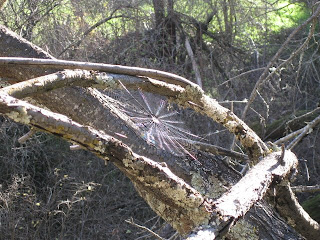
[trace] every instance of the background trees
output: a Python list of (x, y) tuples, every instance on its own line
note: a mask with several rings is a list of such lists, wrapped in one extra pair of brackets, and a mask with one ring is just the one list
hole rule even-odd
[[(261, 73), (292, 31), (312, 14), (313, 2), (301, 1), (293, 3), (286, 1), (171, 1), (9, 1), (1, 14), (2, 23), (23, 37), (40, 46), (55, 57), (68, 59), (110, 63), (152, 68), (170, 71), (202, 83), (204, 90), (234, 112), (241, 115), (244, 105)], [(3, 236), (15, 234), (41, 236), (55, 236), (58, 231), (60, 238), (75, 236), (86, 238), (112, 237), (120, 239), (134, 237), (137, 233), (127, 225), (119, 227), (123, 220), (131, 216), (145, 225), (160, 231), (161, 220), (151, 217), (153, 213), (146, 209), (141, 215), (132, 212), (131, 204), (120, 201), (110, 204), (110, 198), (104, 198), (106, 188), (113, 192), (112, 184), (133, 194), (133, 190), (117, 178), (124, 178), (114, 169), (110, 172), (103, 172), (99, 160), (79, 161), (87, 153), (69, 152), (65, 143), (42, 134), (36, 135), (27, 145), (8, 147), (7, 143), (21, 136), (27, 129), (15, 128), (15, 124), (3, 118), (2, 129), (6, 129), (3, 135), (4, 150), (2, 163), (3, 200), (8, 216)], [(297, 49), (304, 43), (310, 30), (306, 27), (300, 30), (284, 47), (280, 55), (267, 70), (271, 73), (281, 64), (286, 63), (260, 87), (258, 96), (250, 107), (246, 120), (263, 139), (274, 141), (292, 131), (299, 129), (315, 117), (311, 114), (301, 120), (297, 116), (315, 109), (316, 115), (319, 100), (318, 55), (317, 32), (312, 32), (312, 37), (299, 53)], [(309, 160), (301, 164), (302, 170), (296, 184), (317, 184), (319, 172), (317, 128), (294, 147), (300, 159)], [(233, 138), (224, 132), (220, 127), (203, 120), (200, 125), (198, 115), (183, 112), (182, 118), (192, 133), (207, 139), (212, 143), (228, 148), (233, 142)], [(61, 111), (57, 103), (68, 105), (69, 98), (55, 99), (55, 95), (48, 95), (39, 102), (52, 98), (51, 109)], [(51, 154), (54, 144), (67, 150), (62, 155), (70, 156), (71, 162)], [(108, 94), (126, 104), (132, 100), (127, 91)], [(10, 82), (32, 78), (25, 73), (19, 78), (2, 75), (2, 80)], [(51, 149), (39, 153), (38, 148), (48, 141)], [(138, 94), (132, 96), (142, 103), (151, 101)], [(123, 211), (128, 215), (117, 214), (116, 218), (109, 218), (111, 213)], [(146, 206), (138, 197), (132, 197), (131, 201)], [(106, 217), (97, 218), (97, 212), (106, 212)], [(151, 135), (143, 137), (150, 142), (156, 141)], [(94, 124), (103, 125), (103, 118), (99, 118)], [(294, 51), (297, 55), (289, 61), (285, 62)], [(159, 140), (169, 145), (170, 149), (174, 149), (171, 142)], [(111, 130), (121, 135), (121, 129)], [(184, 139), (191, 139), (190, 135), (184, 135)], [(82, 225), (74, 224), (76, 218)], [(26, 203), (30, 207), (22, 211)], [(308, 195), (302, 194), (301, 201)], [(82, 120), (74, 114), (77, 121)], [(192, 156), (194, 152), (187, 150)], [(120, 183), (127, 187), (121, 188)], [(235, 149), (240, 149), (235, 143)], [(102, 171), (99, 175), (96, 169)], [(10, 209), (13, 205), (18, 208)], [(35, 217), (34, 212), (40, 213)], [(306, 165), (309, 171), (307, 176)]]

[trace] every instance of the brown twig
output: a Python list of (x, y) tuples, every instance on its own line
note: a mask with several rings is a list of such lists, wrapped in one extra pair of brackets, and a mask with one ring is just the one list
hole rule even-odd
[[(309, 18), (302, 24), (298, 27), (290, 34), (277, 52), (270, 61), (256, 83), (254, 87), (248, 100), (248, 102), (243, 111), (241, 118), (245, 119), (248, 110), (250, 106), (254, 100), (257, 95), (257, 92), (262, 84), (268, 80), (278, 71), (287, 64), (296, 56), (306, 47), (314, 32), (315, 26), (315, 22), (320, 13), (320, 6), (318, 6), (316, 10), (310, 18)], [(276, 62), (280, 57), (281, 54), (292, 38), (302, 29), (307, 26), (310, 22), (313, 22), (307, 38), (304, 42), (296, 51), (292, 53), (290, 57), (284, 61), (278, 66), (277, 66), (275, 70), (270, 73), (269, 74), (269, 69), (274, 66)]]
[(120, 9), (118, 8), (111, 12), (110, 16), (107, 17), (99, 21), (86, 30), (82, 35), (78, 41), (75, 41), (70, 44), (61, 51), (58, 55), (59, 58), (63, 53), (64, 53), (71, 48), (75, 49), (80, 46), (80, 45), (85, 38), (95, 29), (108, 21), (112, 19), (117, 18), (123, 17), (123, 15), (118, 15), (114, 16), (114, 14)]
[(124, 221), (134, 226), (144, 230), (150, 233), (155, 237), (160, 240), (166, 240), (159, 235), (150, 229), (144, 226), (138, 224), (134, 222), (132, 218), (129, 219)]
[(296, 146), (297, 143), (302, 140), (303, 137), (311, 132), (316, 125), (320, 123), (320, 116), (319, 116), (316, 118), (311, 122), (306, 125), (298, 136), (285, 148), (290, 149), (291, 149), (295, 146)]

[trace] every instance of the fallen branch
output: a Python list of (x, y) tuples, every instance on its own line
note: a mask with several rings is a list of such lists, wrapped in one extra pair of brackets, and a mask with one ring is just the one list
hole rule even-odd
[[(213, 239), (223, 237), (236, 222), (238, 220), (246, 214), (252, 206), (264, 197), (271, 184), (274, 184), (281, 179), (287, 179), (290, 175), (291, 169), (296, 167), (298, 163), (298, 159), (296, 157), (291, 151), (286, 151), (284, 156), (282, 152), (275, 152), (264, 158), (256, 165), (236, 184), (227, 192), (218, 199), (211, 202), (211, 210), (216, 219), (216, 224), (218, 219), (219, 221), (217, 225), (212, 224), (213, 226), (209, 228), (207, 227), (198, 227), (196, 233), (192, 233), (188, 239)], [(279, 160), (283, 155), (283, 165)], [(205, 238), (200, 238), (201, 236), (205, 236)]]
[(307, 239), (318, 239), (320, 235), (320, 225), (310, 217), (308, 213), (301, 207), (290, 187), (289, 182), (283, 181), (283, 183), (276, 186), (276, 208), (283, 218), (287, 220), (288, 223)]
[(313, 131), (313, 129), (316, 125), (320, 123), (320, 114), (319, 116), (305, 126), (300, 134), (286, 147), (287, 149), (291, 149), (300, 141), (301, 141), (303, 137)]
[(309, 186), (305, 186), (299, 185), (301, 186), (292, 186), (291, 188), (293, 192), (316, 192), (320, 191), (320, 185)]
[(253, 130), (252, 130), (232, 112), (228, 109), (223, 107), (216, 101), (205, 95), (203, 91), (197, 85), (187, 86), (185, 89), (172, 84), (168, 84), (149, 78), (142, 78), (113, 74), (90, 72), (82, 70), (65, 71), (41, 77), (9, 86), (0, 90), (10, 95), (21, 98), (35, 93), (39, 93), (66, 86), (78, 85), (83, 86), (92, 86), (104, 88), (121, 88), (122, 84), (128, 88), (141, 89), (145, 91), (156, 93), (167, 97), (182, 107), (189, 107), (211, 118), (224, 126), (239, 139), (243, 146), (247, 148), (251, 158), (255, 161), (266, 152), (269, 151), (267, 147)]
[(91, 70), (109, 72), (107, 73), (125, 74), (133, 76), (143, 76), (153, 78), (164, 81), (168, 83), (179, 85), (183, 87), (188, 85), (195, 86), (196, 84), (180, 76), (170, 73), (158, 70), (150, 69), (135, 67), (130, 67), (118, 65), (104, 64), (84, 62), (70, 61), (65, 60), (45, 59), (26, 58), (12, 57), (0, 57), (0, 65), (8, 66), (17, 65), (22, 65), (35, 66), (43, 68), (68, 69), (74, 69)]
[[(127, 146), (118, 140), (92, 128), (78, 124), (65, 116), (42, 109), (4, 94), (0, 94), (0, 113), (19, 123), (30, 125), (38, 130), (51, 133), (78, 144), (95, 154), (106, 161), (111, 161), (132, 180), (141, 195), (150, 200), (149, 203), (155, 212), (174, 226), (181, 234), (185, 234), (189, 232), (195, 227), (205, 222), (208, 222), (211, 214), (207, 210), (207, 205), (206, 201), (199, 192), (198, 192), (172, 173), (165, 163), (161, 164), (153, 161), (145, 157), (137, 155)], [(168, 204), (170, 202), (175, 204)]]

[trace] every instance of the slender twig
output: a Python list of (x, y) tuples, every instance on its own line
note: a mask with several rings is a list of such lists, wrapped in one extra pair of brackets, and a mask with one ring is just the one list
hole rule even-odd
[(71, 48), (75, 49), (80, 46), (80, 45), (85, 38), (95, 29), (108, 21), (112, 19), (117, 18), (123, 17), (123, 15), (119, 15), (113, 16), (119, 9), (120, 8), (117, 8), (111, 12), (110, 16), (107, 17), (99, 21), (86, 30), (82, 35), (79, 40), (70, 44), (58, 54), (59, 57), (64, 53)]
[(301, 186), (294, 186), (290, 188), (295, 192), (316, 192), (320, 191), (320, 185), (309, 186), (305, 186), (299, 185)]
[(191, 141), (192, 145), (193, 145), (203, 151), (209, 152), (214, 154), (219, 155), (228, 156), (236, 159), (243, 160), (247, 161), (249, 159), (247, 155), (223, 148), (218, 146), (200, 142), (196, 141)]
[(33, 136), (36, 132), (36, 131), (35, 129), (31, 129), (28, 133), (18, 139), (18, 142), (21, 144), (25, 142)]
[(202, 81), (198, 65), (197, 63), (189, 40), (188, 37), (186, 37), (185, 42), (185, 46), (188, 54), (191, 60), (193, 69), (195, 73), (196, 80), (198, 85), (202, 88)]
[(217, 86), (220, 87), (236, 79), (244, 76), (251, 73), (263, 70), (266, 68), (264, 67), (260, 67), (262, 68), (258, 68), (247, 71), (235, 76), (231, 78), (230, 78), (222, 83)]
[[(250, 106), (254, 100), (257, 95), (257, 89), (258, 91), (263, 82), (265, 82), (273, 77), (274, 74), (287, 64), (306, 47), (314, 32), (316, 19), (320, 13), (320, 7), (319, 5), (313, 15), (309, 18), (302, 24), (298, 27), (290, 34), (277, 52), (270, 61), (256, 83), (252, 91), (247, 104), (244, 109), (241, 118), (245, 119), (248, 110)], [(269, 69), (275, 65), (276, 61), (279, 59), (281, 54), (289, 43), (292, 38), (302, 29), (307, 26), (310, 22), (313, 22), (307, 38), (303, 44), (294, 52), (293, 52), (289, 58), (276, 67), (276, 69), (270, 73), (269, 74)]]
[(275, 145), (278, 145), (287, 141), (294, 137), (303, 132), (303, 128), (302, 128), (298, 130), (289, 134), (284, 137), (281, 138), (274, 142)]
[(166, 240), (159, 235), (150, 229), (144, 226), (138, 224), (134, 222), (132, 218), (129, 219), (124, 221), (134, 226), (142, 229), (150, 233), (155, 237), (160, 240)]
[(300, 134), (285, 148), (287, 149), (291, 149), (295, 146), (296, 146), (297, 143), (302, 140), (303, 137), (311, 132), (316, 125), (320, 123), (320, 116), (319, 116), (313, 120), (313, 121), (309, 123), (305, 126)]
[(79, 145), (71, 145), (70, 148), (70, 150), (74, 151), (75, 150), (79, 150), (84, 148)]

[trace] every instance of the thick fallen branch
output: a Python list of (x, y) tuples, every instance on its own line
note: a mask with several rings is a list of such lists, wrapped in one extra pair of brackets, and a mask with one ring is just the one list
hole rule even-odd
[(201, 236), (207, 236), (201, 239), (213, 239), (216, 237), (221, 237), (228, 232), (228, 231), (236, 221), (246, 214), (253, 205), (264, 197), (271, 184), (277, 184), (277, 182), (290, 176), (291, 169), (296, 167), (298, 163), (298, 160), (294, 154), (290, 151), (285, 151), (285, 154), (278, 152), (273, 153), (264, 158), (256, 165), (235, 185), (226, 193), (224, 194), (218, 199), (212, 202), (211, 206), (211, 210), (216, 217), (215, 221), (219, 220), (219, 223), (215, 227), (214, 225), (210, 228), (199, 227), (196, 234), (191, 234), (190, 239), (200, 239)]
[(165, 164), (155, 162), (145, 157), (136, 154), (127, 146), (122, 143), (118, 140), (90, 127), (83, 126), (62, 115), (45, 110), (16, 99), (4, 94), (0, 94), (0, 113), (8, 117), (17, 122), (29, 125), (39, 130), (51, 133), (70, 141), (75, 142), (98, 156), (106, 161), (110, 160), (132, 180), (142, 195), (151, 201), (148, 202), (156, 212), (170, 223), (182, 234), (188, 233), (195, 227), (201, 224), (208, 222), (211, 214), (207, 210), (207, 204), (201, 194), (185, 183), (182, 179), (175, 176)]
[[(218, 102), (205, 95), (203, 91), (197, 86), (189, 86), (184, 89), (178, 86), (171, 84), (167, 84), (153, 79), (103, 73), (91, 72), (83, 70), (77, 70), (75, 71), (65, 71), (41, 77), (9, 86), (1, 90), (12, 96), (20, 98), (47, 91), (65, 86), (72, 86), (76, 85), (85, 86), (92, 86), (104, 88), (121, 88), (122, 84), (129, 88), (139, 89), (163, 95), (167, 97), (179, 105), (192, 108), (197, 111), (209, 117), (226, 127), (230, 132), (235, 134), (251, 156), (255, 161), (269, 149), (252, 130), (232, 112), (226, 108), (222, 107)], [(206, 149), (213, 149), (213, 146), (209, 147), (202, 144), (199, 148)], [(226, 149), (218, 148), (216, 152), (226, 152)], [(229, 151), (231, 154), (233, 151)]]

